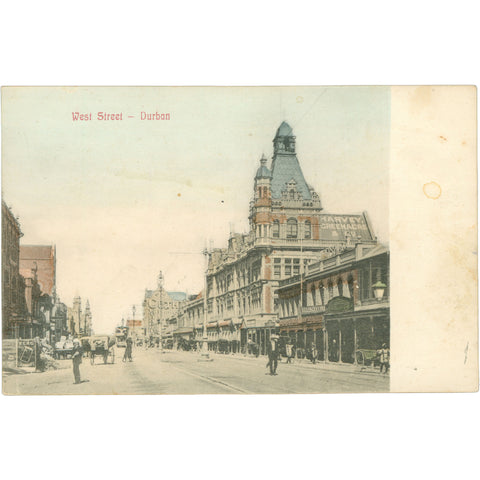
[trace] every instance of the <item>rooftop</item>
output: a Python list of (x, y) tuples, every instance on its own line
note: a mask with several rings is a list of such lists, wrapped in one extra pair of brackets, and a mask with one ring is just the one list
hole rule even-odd
[(293, 136), (293, 131), (289, 124), (287, 122), (283, 121), (279, 128), (277, 130), (275, 137), (282, 136)]
[(20, 260), (35, 260), (50, 259), (55, 256), (55, 246), (51, 245), (20, 245)]
[(295, 153), (281, 154), (276, 154), (272, 162), (272, 173), (271, 190), (272, 198), (277, 199), (282, 199), (282, 191), (286, 191), (288, 182), (294, 181), (296, 190), (301, 194), (304, 200), (311, 200), (312, 196), (304, 177), (299, 163)]

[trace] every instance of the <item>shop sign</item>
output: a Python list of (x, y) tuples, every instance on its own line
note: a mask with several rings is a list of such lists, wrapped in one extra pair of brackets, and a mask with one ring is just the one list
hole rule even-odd
[(329, 301), (326, 307), (326, 313), (342, 313), (344, 312), (353, 311), (353, 302), (350, 298), (338, 296)]

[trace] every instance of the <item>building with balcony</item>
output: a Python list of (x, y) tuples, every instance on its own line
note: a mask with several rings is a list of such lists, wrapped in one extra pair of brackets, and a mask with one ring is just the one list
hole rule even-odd
[[(250, 228), (247, 234), (231, 234), (226, 248), (216, 249), (210, 252), (206, 279), (207, 311), (207, 330), (209, 341), (212, 345), (225, 337), (235, 341), (239, 337), (243, 350), (266, 355), (266, 346), (272, 332), (279, 332), (278, 311), (276, 290), (282, 280), (300, 274), (308, 263), (340, 253), (358, 243), (376, 245), (376, 239), (366, 213), (353, 215), (340, 215), (325, 213), (319, 195), (305, 180), (296, 153), (296, 139), (290, 126), (284, 121), (277, 130), (273, 143), (273, 158), (269, 169), (266, 157), (262, 156), (254, 181), (254, 192), (250, 207), (249, 220)], [(229, 329), (233, 335), (227, 335)]]
[(389, 251), (385, 246), (360, 243), (336, 255), (307, 265), (304, 273), (281, 281), (277, 290), (280, 330), (281, 336), (288, 337), (294, 345), (299, 356), (308, 355), (314, 343), (320, 360), (328, 362), (361, 363), (371, 360), (376, 350), (386, 343), (389, 347), (390, 329), (389, 286)]
[(25, 285), (24, 279), (20, 274), (20, 260), (19, 256), (20, 248), (20, 238), (24, 235), (21, 231), (19, 222), (5, 202), (2, 199), (2, 334), (3, 338), (14, 338), (19, 336), (26, 337), (28, 328), (26, 324)]

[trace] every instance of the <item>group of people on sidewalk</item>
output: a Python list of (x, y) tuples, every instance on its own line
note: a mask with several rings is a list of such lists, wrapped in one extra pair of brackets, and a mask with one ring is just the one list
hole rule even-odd
[[(266, 367), (270, 369), (270, 375), (277, 375), (276, 371), (278, 366), (278, 360), (280, 356), (278, 341), (280, 336), (273, 334), (267, 344), (267, 349), (268, 361)], [(377, 352), (377, 358), (380, 365), (380, 373), (388, 373), (390, 366), (390, 351), (385, 342)], [(286, 362), (287, 364), (291, 364), (294, 357), (294, 350), (293, 343), (288, 342), (285, 344)], [(317, 348), (315, 342), (312, 342), (310, 349), (310, 359), (313, 364), (315, 364), (318, 356)]]
[[(267, 368), (270, 367), (270, 375), (277, 375), (276, 371), (278, 366), (278, 360), (280, 356), (278, 341), (280, 336), (273, 334), (267, 344), (267, 353), (268, 357)], [(294, 350), (293, 343), (287, 342), (285, 345), (285, 351), (287, 359), (286, 362), (287, 364), (291, 364), (294, 357)], [(317, 351), (315, 343), (312, 342), (311, 349), (311, 359), (313, 364), (315, 364), (318, 352)]]

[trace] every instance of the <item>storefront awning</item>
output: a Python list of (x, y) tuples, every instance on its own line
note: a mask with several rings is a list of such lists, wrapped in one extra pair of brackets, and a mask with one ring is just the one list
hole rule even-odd
[(174, 335), (178, 335), (182, 334), (193, 333), (193, 328), (191, 327), (181, 327), (183, 328), (179, 328), (173, 332)]

